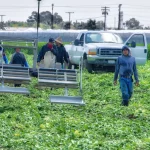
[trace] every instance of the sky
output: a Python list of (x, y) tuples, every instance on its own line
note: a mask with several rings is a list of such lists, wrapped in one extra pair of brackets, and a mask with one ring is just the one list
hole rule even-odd
[[(89, 19), (95, 19), (96, 21), (100, 21), (104, 20), (104, 16), (102, 14), (102, 10), (101, 12), (102, 7), (108, 7), (107, 24), (107, 26), (112, 27), (117, 27), (118, 25), (118, 8), (119, 4), (122, 4), (121, 9), (122, 12), (123, 10), (123, 23), (131, 18), (135, 18), (139, 21), (141, 25), (146, 26), (150, 26), (150, 0), (138, 0), (140, 1), (134, 0), (73, 0), (41, 0), (40, 5), (40, 12), (45, 11), (50, 11), (51, 13), (52, 8), (52, 4), (54, 4), (54, 13), (56, 12), (62, 17), (64, 21), (68, 21), (69, 19), (69, 14), (65, 12), (73, 12), (70, 16), (71, 21), (74, 22), (76, 21), (81, 22), (81, 21), (85, 22)], [(0, 18), (4, 21), (4, 22), (9, 20), (14, 21), (26, 21), (33, 11), (37, 11), (38, 7), (38, 3), (37, 0), (0, 0), (0, 15), (6, 15)]]

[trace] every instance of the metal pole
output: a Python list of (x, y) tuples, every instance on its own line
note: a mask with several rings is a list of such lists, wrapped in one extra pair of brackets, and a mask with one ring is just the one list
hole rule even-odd
[(51, 23), (52, 27), (51, 27), (53, 30), (53, 10), (54, 4), (52, 4), (52, 14)]
[(121, 14), (120, 11), (121, 13), (121, 8), (122, 4), (119, 4), (119, 8), (118, 21), (118, 30), (120, 30), (120, 19), (121, 17), (120, 18)]
[(37, 21), (37, 40), (38, 38), (38, 30), (40, 22), (40, 14), (39, 16), (40, 3), (41, 0), (38, 0), (38, 8)]
[(104, 30), (106, 30), (106, 17), (108, 14), (107, 10), (108, 12), (109, 8), (108, 10), (109, 7), (105, 7), (107, 6), (103, 7), (102, 7), (101, 11), (102, 9), (102, 13), (104, 16)]
[(70, 14), (75, 12), (65, 12), (69, 14), (69, 28), (70, 30), (71, 23), (70, 18)]
[(106, 30), (106, 15), (107, 11), (106, 13), (106, 8), (105, 6), (105, 10), (104, 19), (104, 30)]
[(37, 21), (37, 40), (34, 41), (34, 43), (36, 47), (36, 49), (34, 49), (34, 53), (33, 64), (33, 69), (37, 68), (36, 67), (37, 56), (38, 46), (38, 31), (40, 20), (39, 10), (40, 8), (40, 1), (42, 0), (37, 0), (38, 2), (38, 8)]

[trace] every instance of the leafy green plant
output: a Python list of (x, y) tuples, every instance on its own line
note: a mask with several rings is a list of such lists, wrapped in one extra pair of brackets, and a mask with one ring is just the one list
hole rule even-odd
[[(51, 105), (49, 101), (49, 95), (58, 95), (63, 94), (63, 89), (55, 89), (51, 90), (48, 88), (38, 87), (38, 82), (36, 78), (32, 78), (32, 82), (27, 86), (31, 92), (30, 96), (0, 93), (0, 149), (21, 150), (35, 149), (36, 150), (113, 150), (149, 150), (150, 144), (150, 133), (149, 129), (150, 115), (150, 74), (150, 62), (149, 60), (145, 66), (138, 66), (140, 85), (139, 87), (135, 87), (133, 96), (128, 107), (120, 106), (121, 100), (121, 95), (119, 86), (113, 86), (113, 73), (109, 72), (102, 72), (98, 74), (90, 74), (83, 70), (83, 98), (86, 104), (85, 106), (59, 105)], [(76, 95), (78, 91), (74, 90), (69, 90), (70, 95)], [(25, 54), (31, 63), (32, 61), (32, 55)]]

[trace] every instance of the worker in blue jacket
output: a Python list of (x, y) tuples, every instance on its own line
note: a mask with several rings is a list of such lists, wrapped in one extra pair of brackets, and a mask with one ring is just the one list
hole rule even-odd
[(14, 52), (11, 58), (10, 63), (11, 64), (18, 64), (24, 67), (29, 67), (29, 66), (26, 59), (24, 54), (21, 52), (19, 47), (18, 47), (13, 50), (15, 50), (15, 54)]
[(2, 46), (0, 46), (0, 63), (1, 65), (4, 60), (5, 64), (8, 64), (8, 60), (4, 50)]
[(131, 54), (130, 50), (128, 46), (123, 46), (122, 49), (122, 55), (118, 57), (116, 64), (115, 72), (114, 77), (114, 85), (118, 84), (117, 83), (118, 74), (119, 76), (120, 87), (122, 94), (122, 105), (124, 106), (128, 106), (130, 98), (131, 98), (133, 91), (133, 79), (132, 77), (134, 74), (135, 84), (137, 87), (139, 84), (138, 73), (137, 71), (135, 57), (131, 56)]
[[(18, 47), (13, 50), (15, 50), (15, 54), (14, 52), (11, 58), (10, 63), (11, 64), (17, 64), (23, 67), (29, 67), (29, 66), (26, 59), (24, 54), (21, 52), (19, 47)], [(15, 87), (19, 87), (22, 85), (20, 84), (14, 84)]]

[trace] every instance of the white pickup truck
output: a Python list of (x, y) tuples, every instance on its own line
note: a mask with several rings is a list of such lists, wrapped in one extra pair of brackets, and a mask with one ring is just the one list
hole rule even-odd
[(114, 33), (103, 31), (85, 31), (80, 33), (79, 33), (77, 37), (73, 43), (69, 45), (65, 45), (66, 51), (68, 52), (70, 61), (69, 67), (71, 68), (72, 65), (76, 65), (75, 66), (79, 65), (80, 58), (83, 57), (83, 65), (90, 73), (95, 70), (97, 70), (102, 66), (115, 66), (116, 58), (117, 60), (118, 56), (122, 54), (122, 50), (121, 50), (124, 45), (128, 45), (130, 47), (131, 51), (131, 55), (135, 57), (136, 59), (136, 63), (139, 65), (143, 65), (146, 63), (147, 57), (147, 42), (145, 34), (141, 33), (132, 34), (124, 43), (120, 36)]

